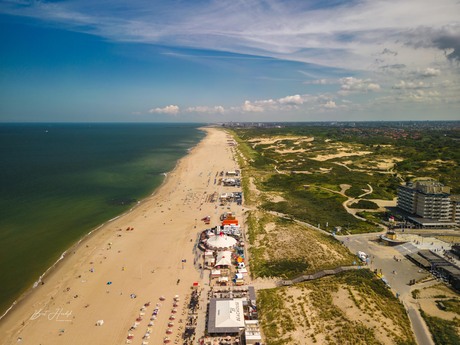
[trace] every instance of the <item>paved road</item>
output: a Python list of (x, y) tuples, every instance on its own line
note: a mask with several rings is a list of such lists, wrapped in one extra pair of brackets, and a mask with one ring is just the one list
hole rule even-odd
[(418, 345), (435, 345), (427, 329), (427, 327), (418, 310), (412, 307), (407, 307), (407, 312), (412, 324), (412, 326)]

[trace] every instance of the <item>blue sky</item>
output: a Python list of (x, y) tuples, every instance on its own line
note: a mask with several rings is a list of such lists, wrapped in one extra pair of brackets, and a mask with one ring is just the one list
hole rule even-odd
[(362, 0), (358, 1), (324, 0), (243, 1), (117, 0), (71, 0), (49, 1), (0, 0), (0, 121), (121, 121), (138, 122), (171, 121), (199, 122), (249, 121), (388, 120), (460, 120), (460, 3), (456, 0)]

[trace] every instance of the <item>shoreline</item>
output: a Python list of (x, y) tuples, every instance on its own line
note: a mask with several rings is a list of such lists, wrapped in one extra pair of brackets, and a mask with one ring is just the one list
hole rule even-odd
[[(208, 195), (223, 192), (228, 188), (218, 184), (215, 178), (221, 170), (230, 171), (238, 168), (226, 139), (226, 132), (216, 128), (203, 128), (207, 135), (191, 149), (189, 153), (177, 161), (175, 168), (168, 173), (162, 185), (128, 212), (95, 229), (79, 243), (67, 250), (65, 257), (45, 275), (44, 285), (39, 285), (24, 297), (0, 322), (0, 332), (4, 335), (1, 344), (15, 344), (20, 340), (22, 344), (35, 344), (39, 342), (49, 344), (112, 344), (125, 342), (128, 331), (139, 316), (139, 310), (146, 302), (158, 303), (160, 296), (165, 298), (164, 307), (153, 327), (151, 343), (162, 343), (168, 323), (168, 309), (175, 295), (181, 296), (179, 308), (186, 306), (192, 285), (197, 282), (201, 285), (206, 282), (206, 274), (195, 265), (195, 260), (200, 254), (195, 251), (197, 235), (207, 227), (199, 220), (205, 215), (211, 215), (213, 225), (218, 222), (222, 207), (209, 200)], [(137, 341), (147, 326), (148, 321), (142, 321), (138, 333), (134, 332)], [(173, 330), (172, 337), (182, 335), (179, 323)], [(94, 327), (97, 320), (104, 320), (104, 327)], [(242, 207), (235, 210), (238, 217), (243, 217)]]
[(119, 219), (131, 213), (136, 209), (159, 193), (161, 189), (166, 185), (171, 174), (175, 172), (181, 161), (191, 154), (195, 149), (207, 136), (206, 129), (207, 127), (199, 127), (197, 129), (206, 133), (204, 137), (193, 146), (187, 149), (185, 154), (177, 160), (172, 170), (167, 172), (159, 173), (164, 176), (164, 178), (160, 185), (153, 189), (153, 191), (137, 202), (132, 207), (120, 214), (104, 222), (92, 229), (62, 252), (57, 260), (42, 273), (34, 283), (30, 286), (16, 299), (11, 304), (0, 317), (0, 323), (21, 303), (27, 299), (29, 295), (33, 294), (36, 288), (40, 286), (44, 279), (51, 276), (58, 267), (64, 263), (69, 253), (77, 251), (84, 242), (91, 240), (91, 238), (97, 234), (99, 230)]

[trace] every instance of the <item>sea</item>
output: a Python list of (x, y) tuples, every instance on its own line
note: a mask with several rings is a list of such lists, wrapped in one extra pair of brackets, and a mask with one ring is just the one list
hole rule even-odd
[(66, 250), (100, 225), (129, 210), (144, 198), (153, 193), (164, 181), (166, 173), (173, 170), (178, 160), (182, 157), (206, 135), (199, 128), (199, 124), (81, 124), (44, 123), (38, 124), (10, 124), (0, 124), (0, 317), (26, 291), (36, 285), (43, 273), (55, 264)]

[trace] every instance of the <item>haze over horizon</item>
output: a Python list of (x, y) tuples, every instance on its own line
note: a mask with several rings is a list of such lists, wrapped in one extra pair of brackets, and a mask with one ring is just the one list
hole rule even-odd
[(45, 1), (3, 0), (0, 4), (0, 122), (83, 122), (87, 121), (154, 122), (302, 121), (455, 120), (460, 120), (460, 4), (459, 0), (346, 1), (342, 0), (236, 1), (186, 1), (108, 0), (102, 1), (80, 0)]

